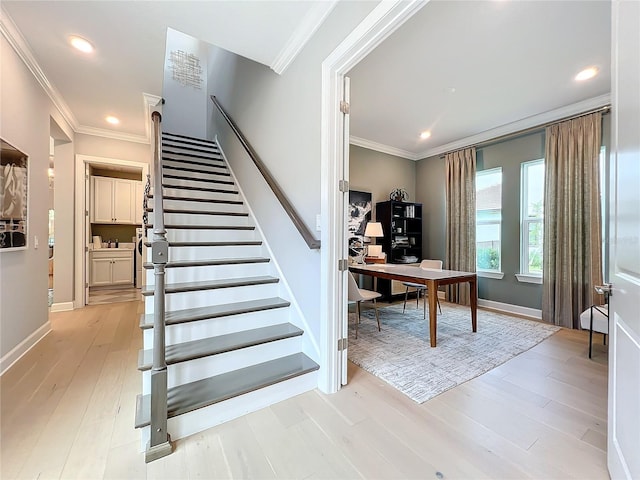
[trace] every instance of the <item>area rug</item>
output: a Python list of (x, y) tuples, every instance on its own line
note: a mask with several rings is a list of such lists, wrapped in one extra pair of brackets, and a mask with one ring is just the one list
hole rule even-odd
[(379, 308), (382, 331), (378, 333), (374, 310), (363, 305), (357, 340), (355, 338), (356, 313), (349, 313), (349, 338), (348, 357), (352, 362), (388, 383), (418, 403), (422, 403), (454, 387), (486, 372), (534, 346), (557, 331), (560, 327), (478, 309), (477, 333), (472, 333), (469, 307), (442, 302), (442, 314), (438, 313), (437, 347), (430, 348), (428, 313), (427, 320), (423, 319), (423, 307), (416, 308), (415, 303), (407, 305), (406, 313), (402, 314), (402, 303)]

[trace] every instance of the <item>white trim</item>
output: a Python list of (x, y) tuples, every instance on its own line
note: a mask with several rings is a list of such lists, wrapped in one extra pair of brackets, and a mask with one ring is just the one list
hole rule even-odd
[(417, 155), (419, 159), (435, 156), (451, 151), (457, 150), (475, 144), (492, 140), (502, 136), (514, 133), (539, 126), (565, 118), (611, 104), (611, 95), (608, 93), (579, 102), (533, 116), (479, 133), (444, 145), (423, 151)]
[(487, 271), (477, 270), (477, 276), (483, 278), (497, 279), (501, 279), (505, 276), (503, 272), (495, 271)]
[(245, 205), (259, 235), (277, 272), (281, 284), (287, 292), (291, 305), (295, 310), (303, 325), (301, 325), (314, 349), (315, 353), (315, 357), (309, 352), (304, 352), (317, 362), (320, 354), (320, 348), (317, 339), (311, 334), (312, 330), (294, 295), (286, 278), (281, 269), (276, 257), (273, 252), (265, 235), (254, 213), (250, 203), (245, 195), (229, 162), (218, 140), (218, 136), (216, 133), (215, 141), (224, 160), (235, 183), (235, 186), (239, 193)]
[(516, 279), (517, 278), (518, 282), (536, 284), (542, 284), (543, 282), (542, 276), (538, 275), (526, 274), (515, 274)]
[(81, 125), (75, 129), (76, 133), (101, 137), (137, 143), (150, 144), (150, 140), (146, 136), (114, 131), (95, 127)]
[(340, 388), (341, 373), (337, 344), (341, 323), (345, 320), (347, 307), (345, 273), (339, 273), (337, 267), (339, 259), (344, 255), (345, 240), (341, 233), (346, 222), (342, 199), (338, 186), (341, 179), (348, 180), (348, 169), (344, 169), (343, 147), (347, 140), (341, 130), (342, 125), (339, 104), (343, 94), (343, 77), (349, 70), (421, 8), (426, 5), (427, 1), (413, 0), (407, 1), (395, 0), (379, 3), (370, 13), (334, 50), (322, 63), (321, 132), (321, 241), (323, 246), (321, 250), (320, 308), (321, 330), (321, 359), (318, 386), (324, 393), (334, 393)]
[(85, 164), (113, 165), (122, 166), (138, 169), (141, 171), (141, 178), (145, 180), (149, 170), (149, 164), (126, 160), (103, 157), (91, 156), (80, 154), (75, 154), (75, 224), (74, 257), (75, 261), (74, 276), (75, 287), (74, 292), (74, 308), (81, 308), (85, 306), (84, 301), (84, 286), (87, 280), (85, 277), (85, 220), (89, 221), (85, 213), (88, 209), (88, 205), (85, 205)]
[(51, 323), (48, 319), (45, 323), (0, 359), (0, 376), (4, 375), (14, 364), (49, 333), (51, 332)]
[(56, 303), (52, 304), (49, 311), (53, 313), (58, 312), (70, 311), (74, 310), (74, 303), (72, 302), (59, 302), (61, 303)]
[(337, 0), (319, 2), (311, 7), (275, 58), (269, 67), (276, 73), (282, 74), (322, 24), (337, 4)]
[(542, 310), (537, 309), (499, 302), (482, 299), (478, 299), (478, 306), (488, 308), (493, 310), (525, 316), (533, 319), (540, 320), (542, 319)]
[(152, 132), (152, 127), (150, 111), (151, 113), (155, 107), (161, 106), (162, 97), (142, 92), (143, 99), (145, 116), (145, 132), (147, 140), (146, 144), (147, 143), (151, 144)]
[(350, 144), (387, 154), (415, 161), (421, 158), (417, 154), (401, 149), (368, 140), (360, 137), (350, 136), (349, 141)]

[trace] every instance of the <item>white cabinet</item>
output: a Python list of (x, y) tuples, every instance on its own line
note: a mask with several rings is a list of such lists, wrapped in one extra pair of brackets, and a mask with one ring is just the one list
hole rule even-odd
[(114, 249), (99, 249), (90, 252), (90, 286), (95, 286), (125, 284), (133, 284), (133, 250), (127, 249), (118, 250)]
[(135, 206), (136, 184), (140, 182), (124, 179), (106, 177), (92, 176), (91, 181), (92, 200), (91, 219), (91, 223), (107, 223), (130, 224), (136, 223), (135, 217), (136, 213)]

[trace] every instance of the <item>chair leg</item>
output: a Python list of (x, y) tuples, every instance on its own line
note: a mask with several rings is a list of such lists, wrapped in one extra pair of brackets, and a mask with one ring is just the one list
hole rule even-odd
[(439, 313), (442, 314), (441, 308), (440, 304), (439, 299), (437, 296), (437, 292), (436, 291), (436, 295), (438, 307)]
[(377, 307), (376, 299), (374, 297), (373, 301), (376, 318), (379, 332), (381, 331), (379, 315)]
[(589, 340), (589, 359), (593, 358), (592, 357), (592, 351), (593, 331), (593, 306), (591, 308), (590, 315), (590, 319)]
[(419, 308), (420, 289), (416, 289), (416, 308)]
[(357, 307), (357, 313), (356, 328), (356, 332), (355, 337), (357, 340), (358, 334), (358, 328), (360, 321), (360, 301), (358, 301), (357, 303), (356, 301)]
[(423, 319), (426, 319), (426, 315), (428, 299), (429, 292), (426, 290), (424, 290), (423, 295)]
[(409, 287), (407, 286), (405, 291), (405, 295), (403, 309), (403, 314), (405, 313), (406, 305), (408, 297), (408, 289)]

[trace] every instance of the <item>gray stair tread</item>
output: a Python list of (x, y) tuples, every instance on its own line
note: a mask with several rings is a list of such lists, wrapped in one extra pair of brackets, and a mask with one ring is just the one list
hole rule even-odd
[(212, 140), (204, 139), (168, 132), (163, 132), (161, 137), (165, 140), (168, 140), (184, 142), (186, 143), (191, 142), (196, 142), (217, 147), (217, 143)]
[[(243, 264), (264, 263), (270, 262), (270, 258), (266, 257), (248, 257), (246, 258), (223, 258), (219, 259), (197, 260), (168, 262), (165, 266), (165, 268), (195, 267), (202, 266), (233, 265)], [(146, 269), (153, 269), (153, 263), (149, 262), (145, 262), (142, 266)]]
[[(262, 245), (262, 241), (257, 240), (253, 241), (234, 241), (212, 242), (169, 242), (169, 247), (207, 247), (230, 246), (257, 246)], [(150, 247), (152, 246), (151, 242), (145, 242), (145, 246)]]
[[(319, 366), (312, 360), (302, 353), (298, 353), (263, 363), (172, 388), (168, 392), (168, 418), (170, 418), (263, 388), (267, 387), (286, 380), (318, 370)], [(135, 427), (140, 428), (150, 424), (150, 395), (138, 395), (136, 402), (136, 414)]]
[[(163, 195), (163, 200), (170, 200), (192, 202), (202, 202), (209, 203), (226, 204), (241, 205), (244, 203), (240, 200), (226, 200), (205, 198), (181, 196)], [(151, 192), (148, 196), (151, 200), (154, 196)]]
[[(188, 171), (192, 173), (197, 173), (203, 176), (204, 179), (207, 175), (218, 176), (222, 176), (229, 177), (232, 175), (228, 172), (202, 172), (201, 170), (193, 169), (193, 170), (182, 168), (179, 166), (163, 165), (163, 176), (166, 176), (166, 170), (177, 171), (177, 172)], [(187, 177), (190, 178), (192, 177)]]
[(213, 193), (234, 194), (240, 193), (236, 190), (217, 188), (193, 185), (189, 185), (175, 184), (163, 182), (162, 187), (169, 189), (178, 189), (196, 191), (209, 192)]
[[(165, 229), (175, 229), (188, 230), (255, 230), (255, 226), (233, 225), (207, 225), (187, 224), (181, 225), (169, 224), (165, 225)], [(153, 224), (146, 224), (144, 227), (148, 229), (153, 228)]]
[[(195, 321), (217, 318), (274, 309), (283, 308), (290, 306), (290, 302), (279, 297), (268, 298), (202, 307), (166, 312), (165, 315), (165, 325), (173, 325)], [(142, 314), (140, 318), (140, 329), (146, 329), (153, 328), (153, 314)]]
[[(166, 364), (170, 365), (195, 359), (219, 354), (302, 335), (304, 331), (288, 322), (275, 325), (248, 330), (166, 346)], [(153, 360), (153, 350), (139, 350), (138, 369), (142, 371), (151, 369)]]
[(192, 157), (199, 158), (216, 160), (220, 161), (222, 158), (221, 153), (216, 149), (211, 149), (207, 147), (202, 147), (195, 145), (190, 145), (184, 144), (176, 145), (167, 143), (163, 143), (162, 154), (163, 158), (167, 155), (175, 155), (183, 157), (192, 158)]
[[(201, 215), (208, 215), (231, 216), (236, 216), (247, 217), (249, 216), (248, 212), (236, 212), (214, 211), (207, 211), (188, 209), (182, 209), (164, 208), (163, 210), (165, 214), (183, 214), (190, 215), (188, 214)], [(145, 210), (148, 212), (153, 212), (153, 207), (150, 207)]]
[[(278, 277), (266, 276), (258, 276), (256, 277), (248, 277), (229, 279), (222, 279), (192, 282), (185, 282), (165, 285), (165, 294), (175, 293), (193, 291), (217, 289), (266, 284), (275, 283), (279, 282)], [(150, 296), (154, 294), (153, 284), (141, 290), (142, 296)]]
[(226, 165), (217, 166), (213, 165), (207, 167), (203, 166), (187, 165), (178, 161), (166, 160), (166, 159), (162, 161), (163, 169), (168, 168), (176, 169), (182, 171), (195, 172), (199, 173), (214, 174), (220, 174), (225, 173), (227, 169)]

